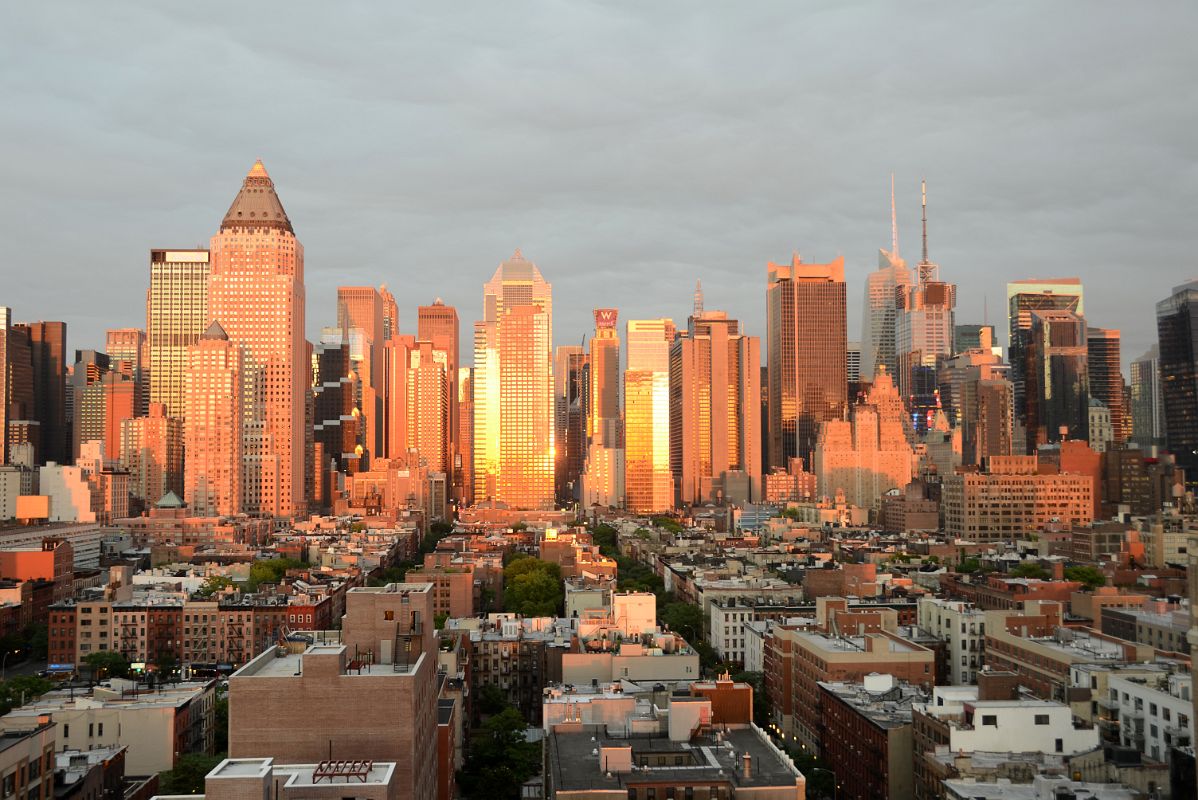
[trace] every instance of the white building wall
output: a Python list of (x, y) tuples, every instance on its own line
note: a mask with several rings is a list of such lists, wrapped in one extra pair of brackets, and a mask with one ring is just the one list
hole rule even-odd
[(1192, 676), (1181, 674), (1169, 675), (1167, 684), (1159, 688), (1150, 683), (1140, 682), (1134, 678), (1111, 677), (1108, 683), (1111, 701), (1118, 702), (1121, 740), (1124, 745), (1137, 748), (1141, 753), (1158, 761), (1167, 761), (1171, 747), (1193, 743), (1195, 733), (1192, 694)]

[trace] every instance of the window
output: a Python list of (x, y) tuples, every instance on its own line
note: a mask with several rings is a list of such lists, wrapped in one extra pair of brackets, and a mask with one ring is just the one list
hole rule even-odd
[(1049, 725), (1049, 714), (1036, 714), (1034, 720), (1035, 725)]
[(993, 726), (997, 727), (997, 715), (982, 715), (982, 726)]
[(1055, 751), (1059, 753), (1063, 752), (1063, 739), (1057, 738), (1055, 741)]

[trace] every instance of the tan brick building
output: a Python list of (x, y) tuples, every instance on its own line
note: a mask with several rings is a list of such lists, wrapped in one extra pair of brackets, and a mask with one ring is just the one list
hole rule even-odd
[(1040, 474), (1036, 456), (992, 456), (988, 472), (962, 473), (946, 477), (943, 483), (941, 503), (945, 532), (952, 536), (975, 540), (1005, 539), (1045, 529), (1051, 522), (1073, 527), (1089, 525), (1093, 520), (1093, 503), (1094, 481), (1089, 475), (1063, 473)]

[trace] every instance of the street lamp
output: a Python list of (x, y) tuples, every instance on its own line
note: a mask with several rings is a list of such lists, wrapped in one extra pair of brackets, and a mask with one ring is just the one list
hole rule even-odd
[(833, 800), (837, 800), (838, 794), (838, 787), (836, 775), (832, 770), (820, 767), (809, 767), (808, 772), (824, 772), (830, 775), (832, 779), (832, 788)]
[(6, 670), (7, 658), (15, 652), (19, 654), (21, 652), (19, 649), (15, 651), (10, 650), (5, 652), (2, 659), (0, 659), (0, 680), (6, 680)]

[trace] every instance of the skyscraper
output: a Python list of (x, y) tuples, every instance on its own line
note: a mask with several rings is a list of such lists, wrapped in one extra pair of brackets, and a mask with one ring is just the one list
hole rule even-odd
[(168, 492), (183, 493), (183, 432), (181, 419), (166, 416), (164, 404), (154, 403), (149, 406), (149, 414), (122, 421), (120, 436), (120, 467), (130, 473), (130, 495), (141, 500), (145, 506), (151, 506), (161, 500)]
[(896, 298), (904, 293), (912, 283), (911, 272), (899, 254), (897, 227), (894, 199), (893, 174), (891, 180), (892, 239), (892, 250), (879, 249), (878, 269), (868, 275), (866, 281), (862, 322), (861, 351), (861, 376), (867, 381), (872, 380), (878, 364), (882, 364), (892, 376), (897, 374), (897, 358), (895, 348), (895, 329), (897, 314)]
[(1186, 481), (1191, 484), (1198, 480), (1198, 279), (1175, 287), (1171, 296), (1157, 303), (1156, 309), (1158, 333), (1160, 378), (1164, 411), (1166, 446), (1175, 455), (1178, 464), (1186, 469)]
[(244, 382), (244, 360), (242, 347), (229, 339), (219, 322), (214, 320), (188, 350), (188, 366), (184, 374), (184, 447), (186, 455), (184, 467), (184, 498), (193, 514), (199, 516), (234, 515), (242, 511), (243, 447), (243, 416), (245, 405), (242, 393)]
[(314, 345), (312, 357), (314, 377), (312, 388), (312, 463), (309, 473), (314, 484), (310, 491), (310, 499), (320, 509), (330, 509), (333, 504), (332, 473), (351, 473), (359, 471), (361, 455), (365, 448), (361, 426), (362, 415), (356, 406), (361, 393), (361, 382), (351, 355), (351, 344), (343, 328), (322, 328), (319, 342)]
[(635, 513), (665, 512), (671, 509), (674, 501), (673, 478), (670, 462), (670, 347), (675, 335), (675, 325), (669, 318), (644, 320), (628, 320), (626, 327), (627, 353), (627, 368), (624, 374), (624, 483), (626, 508)]
[(847, 347), (845, 282), (843, 256), (828, 264), (804, 264), (796, 253), (790, 265), (768, 264), (767, 315), (770, 433), (770, 467), (786, 467), (792, 457), (802, 457), (809, 470), (819, 424), (826, 420), (841, 418), (847, 401), (846, 354)]
[(446, 353), (449, 387), (446, 427), (448, 438), (448, 449), (452, 473), (449, 477), (454, 488), (454, 496), (460, 500), (466, 496), (461, 492), (463, 459), (458, 441), (460, 424), (459, 391), (460, 345), (460, 324), (456, 307), (446, 305), (438, 297), (431, 306), (419, 306), (417, 321), (417, 340), (431, 342), (433, 348)]
[(12, 324), (10, 308), (0, 306), (0, 465), (10, 463), (12, 446), (20, 441), (30, 441), (34, 446), (35, 455), (39, 450), (40, 430), (32, 418), (34, 414), (34, 383), (31, 348), (27, 330)]
[(1101, 402), (1109, 412), (1113, 443), (1120, 444), (1126, 441), (1130, 432), (1124, 401), (1124, 381), (1121, 368), (1121, 338), (1119, 330), (1087, 327), (1087, 338), (1088, 375), (1091, 399)]
[(1009, 327), (1008, 350), (1008, 361), (1011, 366), (1011, 379), (1014, 391), (1014, 407), (1016, 420), (1023, 422), (1026, 416), (1025, 381), (1024, 373), (1026, 362), (1024, 351), (1031, 328), (1031, 315), (1033, 311), (1054, 309), (1070, 311), (1080, 316), (1084, 315), (1083, 288), (1079, 278), (1056, 278), (1052, 279), (1033, 279), (1007, 283), (1008, 323)]
[(135, 328), (107, 329), (105, 350), (109, 356), (111, 369), (123, 375), (133, 381), (135, 398), (134, 403), (135, 416), (148, 416), (149, 400), (148, 349), (145, 331)]
[(448, 429), (451, 381), (448, 368), (449, 354), (429, 340), (417, 340), (408, 355), (407, 400), (409, 450), (416, 450), (430, 472), (448, 473), (451, 466), (449, 446), (450, 434)]
[(1132, 425), (1131, 437), (1134, 442), (1141, 447), (1164, 444), (1164, 411), (1159, 368), (1159, 344), (1153, 344), (1145, 354), (1131, 362), (1130, 379), (1130, 413)]
[(897, 313), (895, 331), (898, 368), (896, 375), (898, 390), (910, 413), (917, 433), (925, 433), (938, 405), (937, 393), (939, 368), (954, 352), (956, 286), (939, 280), (939, 267), (928, 258), (926, 183), (923, 187), (923, 255), (916, 269), (916, 284), (897, 294)]
[(347, 338), (352, 365), (358, 376), (358, 405), (363, 447), (371, 456), (380, 457), (384, 452), (384, 385), (385, 381), (383, 355), (384, 345), (384, 299), (379, 290), (369, 286), (342, 286), (337, 288), (337, 314), (338, 326)]
[[(1008, 379), (1009, 369), (993, 351), (984, 339), (979, 347), (967, 350), (952, 357), (941, 367), (939, 381), (942, 407), (953, 427), (960, 429), (962, 437), (962, 460), (965, 465), (979, 466), (990, 456), (1012, 455), (1012, 387)], [(1019, 442), (1021, 450), (1025, 442)]]
[(566, 506), (573, 502), (579, 489), (587, 452), (587, 431), (589, 395), (589, 356), (580, 345), (560, 345), (555, 349), (554, 366), (554, 426), (555, 495), (558, 505)]
[(618, 506), (624, 501), (624, 447), (620, 405), (620, 340), (617, 332), (618, 310), (613, 308), (594, 309), (595, 332), (590, 342), (587, 385), (588, 399), (586, 406), (586, 467), (583, 483), (582, 501), (585, 507), (595, 503), (604, 506)]
[(209, 315), (220, 322), (230, 341), (244, 348), (244, 359), (242, 480), (243, 508), (249, 513), (286, 517), (302, 513), (305, 495), (304, 480), (305, 404), (310, 375), (304, 331), (305, 309), (303, 251), (266, 170), (260, 161), (253, 165), (210, 245)]
[(1026, 413), (1025, 420), (1028, 453), (1035, 454), (1038, 444), (1055, 443), (1064, 439), (1088, 441), (1089, 400), (1090, 396), (1087, 361), (1086, 325), (1084, 318), (1070, 311), (1051, 309), (1031, 311), (1030, 326), (1023, 339), (1023, 347)]
[(761, 499), (761, 460), (759, 451), (760, 375), (760, 339), (740, 333), (738, 323), (721, 311), (706, 311), (690, 320), (690, 330), (673, 342), (670, 352), (670, 459), (677, 505), (687, 505), (721, 501), (739, 505)]
[(209, 255), (207, 250), (152, 249), (150, 255), (150, 287), (148, 291), (146, 330), (149, 352), (149, 402), (165, 404), (167, 416), (181, 417), (183, 413), (185, 376), (188, 363), (188, 349), (209, 325), (208, 302)]
[(473, 503), (474, 495), (474, 410), (473, 367), (459, 367), (457, 376), (459, 420), (457, 438), (460, 460), (461, 500), (463, 504)]
[(41, 445), (37, 452), (38, 463), (52, 461), (63, 465), (72, 461), (71, 439), (66, 397), (67, 343), (67, 327), (65, 322), (44, 321), (20, 324), (13, 326), (25, 331), (29, 341), (33, 379), (33, 417), (38, 424)]
[(484, 289), (484, 318), (474, 324), (474, 495), (476, 502), (495, 500), (512, 508), (537, 509), (552, 506), (554, 495), (552, 350), (552, 288), (536, 267), (517, 250), (511, 259), (502, 262)]

